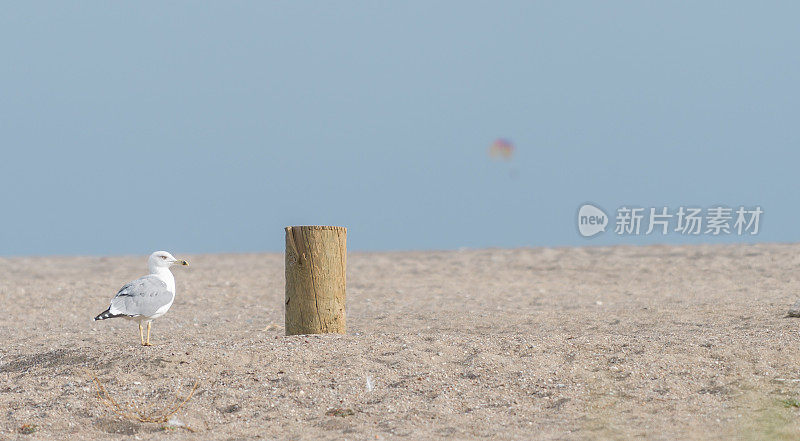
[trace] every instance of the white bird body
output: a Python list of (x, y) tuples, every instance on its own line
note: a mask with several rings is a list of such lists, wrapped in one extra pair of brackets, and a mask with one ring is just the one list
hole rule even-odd
[(149, 323), (165, 314), (171, 307), (174, 301), (176, 292), (175, 279), (169, 267), (150, 267), (150, 274), (159, 278), (166, 286), (167, 291), (172, 294), (171, 298), (168, 303), (160, 307), (153, 313), (149, 315), (126, 316), (127, 319), (133, 320), (139, 323)]

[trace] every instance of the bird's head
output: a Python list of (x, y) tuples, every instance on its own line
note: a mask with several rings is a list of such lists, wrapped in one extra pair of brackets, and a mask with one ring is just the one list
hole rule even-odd
[(150, 269), (161, 268), (166, 267), (167, 268), (173, 265), (179, 265), (188, 266), (188, 262), (185, 260), (180, 260), (171, 255), (169, 252), (163, 251), (156, 251), (149, 256), (148, 262), (148, 266)]

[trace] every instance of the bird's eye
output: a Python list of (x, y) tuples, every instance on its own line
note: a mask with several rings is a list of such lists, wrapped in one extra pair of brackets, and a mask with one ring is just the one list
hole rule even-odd
[(165, 256), (161, 256), (162, 259), (166, 260), (168, 258)]

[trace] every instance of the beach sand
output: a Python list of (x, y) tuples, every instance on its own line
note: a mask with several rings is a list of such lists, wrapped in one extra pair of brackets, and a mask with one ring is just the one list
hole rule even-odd
[[(283, 254), (223, 255), (182, 255), (192, 266), (173, 268), (179, 293), (169, 313), (153, 323), (152, 347), (141, 347), (136, 323), (120, 319), (92, 322), (123, 283), (145, 274), (146, 256), (0, 258), (0, 440), (11, 439), (472, 439), (485, 438), (508, 439), (789, 439), (800, 435), (800, 319), (786, 318), (787, 309), (800, 297), (800, 245), (757, 245), (499, 249), (428, 252), (350, 253), (348, 257), (347, 335), (283, 336)], [(174, 416), (194, 431), (126, 420), (98, 399), (95, 376), (121, 407), (152, 405), (152, 413), (187, 395), (198, 380), (197, 391)]]

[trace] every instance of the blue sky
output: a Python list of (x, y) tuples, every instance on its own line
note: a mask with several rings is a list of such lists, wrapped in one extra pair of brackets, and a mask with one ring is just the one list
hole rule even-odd
[[(0, 255), (147, 253), (158, 248), (184, 252), (282, 251), (284, 225), (327, 224), (348, 226), (350, 250), (447, 249), (451, 248), (721, 242), (798, 242), (797, 188), (800, 55), (799, 4), (794, 2), (468, 2), (18, 2), (4, 5), (0, 25)], [(589, 200), (612, 213), (618, 206), (762, 206), (761, 233), (753, 237), (619, 236), (605, 233), (588, 240), (577, 235), (577, 207)], [(486, 148), (498, 137), (510, 138), (517, 148), (509, 163), (489, 159)]]

